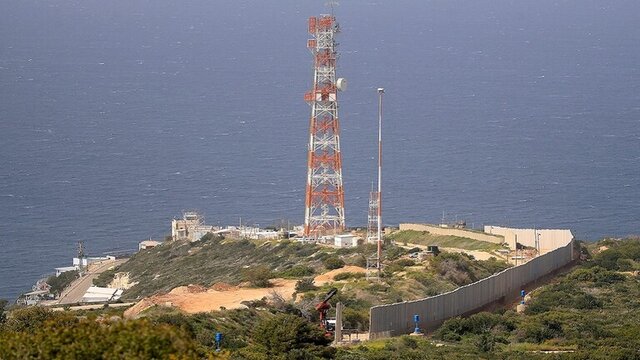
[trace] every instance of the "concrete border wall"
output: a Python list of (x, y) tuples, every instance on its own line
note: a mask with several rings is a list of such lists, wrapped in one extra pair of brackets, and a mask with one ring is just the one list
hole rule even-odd
[(517, 295), (524, 286), (548, 274), (565, 266), (573, 260), (573, 240), (570, 243), (531, 260), (524, 264), (509, 268), (501, 272), (476, 282), (456, 289), (450, 292), (419, 300), (377, 306), (370, 308), (370, 328), (369, 333), (370, 339), (374, 339), (401, 335), (411, 333), (415, 327), (412, 320), (414, 314), (420, 315), (422, 328), (433, 329), (449, 318), (472, 313), (502, 299)]
[(445, 228), (433, 225), (425, 224), (406, 223), (404, 224), (399, 224), (399, 230), (401, 231), (405, 230), (424, 231), (438, 235), (445, 235), (469, 238), (471, 239), (499, 244), (505, 242), (504, 236), (498, 235), (494, 235), (461, 229), (451, 228)]
[(536, 237), (537, 237), (539, 249), (541, 254), (545, 253), (565, 245), (573, 240), (573, 235), (570, 230), (564, 229), (525, 229), (511, 228), (496, 226), (484, 225), (484, 233), (499, 235), (504, 237), (506, 242), (511, 249), (515, 249), (516, 239), (519, 244), (530, 247), (536, 248)]

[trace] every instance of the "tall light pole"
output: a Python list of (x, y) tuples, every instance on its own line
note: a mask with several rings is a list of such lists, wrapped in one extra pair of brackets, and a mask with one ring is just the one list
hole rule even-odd
[(379, 100), (378, 123), (378, 190), (378, 198), (377, 219), (377, 237), (378, 243), (377, 260), (378, 274), (381, 270), (381, 266), (382, 238), (382, 218), (381, 187), (382, 173), (381, 174), (382, 165), (382, 103), (384, 91), (384, 88), (378, 88)]

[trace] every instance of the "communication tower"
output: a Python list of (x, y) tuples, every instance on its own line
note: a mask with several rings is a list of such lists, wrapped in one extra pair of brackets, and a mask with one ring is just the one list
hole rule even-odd
[(337, 44), (334, 36), (339, 32), (339, 26), (333, 15), (321, 15), (317, 17), (310, 17), (308, 23), (308, 31), (313, 37), (307, 41), (307, 46), (313, 55), (314, 63), (313, 89), (305, 94), (304, 100), (311, 105), (310, 132), (308, 150), (308, 171), (306, 188), (304, 237), (317, 237), (321, 235), (341, 232), (345, 228), (344, 195), (339, 137), (340, 131), (338, 113), (338, 91), (346, 90), (346, 79), (336, 77)]
[(370, 192), (368, 212), (367, 243), (377, 243), (378, 235), (377, 237), (378, 217), (378, 203), (379, 205), (378, 196), (378, 192), (373, 190), (373, 184)]
[[(378, 88), (378, 138), (378, 162), (377, 191), (370, 191), (368, 222), (367, 241), (371, 243), (377, 243), (377, 254), (373, 257), (367, 258), (367, 279), (380, 278), (381, 267), (382, 245), (382, 205), (381, 201), (382, 169), (382, 101), (384, 92), (384, 88)], [(372, 274), (372, 270), (377, 271), (377, 276)]]

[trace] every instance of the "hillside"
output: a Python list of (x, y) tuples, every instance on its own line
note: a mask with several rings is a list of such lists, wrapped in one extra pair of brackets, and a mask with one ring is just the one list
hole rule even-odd
[[(440, 359), (444, 358), (477, 359), (640, 359), (640, 325), (637, 321), (640, 311), (640, 239), (621, 240), (606, 240), (583, 248), (583, 262), (571, 271), (540, 287), (529, 295), (524, 313), (515, 313), (513, 304), (493, 313), (483, 312), (464, 318), (449, 319), (435, 333), (422, 337), (405, 336), (336, 348), (328, 347), (326, 339), (315, 324), (318, 316), (313, 309), (314, 302), (303, 299), (319, 289), (306, 292), (302, 299), (295, 303), (274, 298), (248, 303), (248, 309), (225, 310), (188, 315), (172, 307), (154, 307), (145, 312), (145, 320), (122, 320), (120, 310), (106, 308), (87, 312), (56, 312), (36, 307), (0, 312), (0, 357), (8, 359), (83, 356), (99, 351), (107, 358), (117, 355), (113, 348), (132, 357), (167, 357), (173, 354), (186, 359), (210, 358), (231, 359), (286, 359), (293, 358), (350, 360), (389, 359)], [(346, 279), (333, 283), (342, 288), (337, 300), (349, 303), (347, 310), (364, 301), (356, 295), (364, 280), (352, 272)], [(437, 262), (450, 263), (449, 255), (440, 260), (430, 259), (423, 264), (424, 268), (439, 268)], [(216, 332), (223, 332), (222, 352), (216, 354), (214, 338)], [(383, 279), (401, 279), (411, 266), (407, 266)], [(272, 245), (273, 249), (282, 245), (278, 253), (293, 244)], [(389, 283), (385, 280), (378, 285), (380, 291)], [(399, 251), (390, 247), (387, 256)], [(397, 263), (407, 259), (400, 256), (393, 262)], [(347, 258), (352, 257), (353, 253), (339, 255)], [(468, 266), (479, 265), (462, 261)], [(351, 312), (351, 320), (358, 314)], [(315, 250), (324, 254), (324, 248)], [(346, 273), (335, 272), (336, 276)]]
[[(318, 245), (287, 241), (274, 242), (241, 240), (228, 240), (208, 236), (197, 242), (167, 242), (152, 249), (139, 252), (123, 265), (103, 275), (97, 282), (101, 284), (107, 284), (116, 273), (127, 273), (134, 286), (124, 292), (123, 299), (137, 299), (157, 293), (165, 293), (176, 287), (193, 284), (209, 287), (217, 283), (239, 284), (246, 280), (249, 269), (262, 268), (273, 277), (278, 277), (299, 279), (316, 275), (331, 269), (327, 262), (338, 261), (340, 267), (344, 264), (363, 267), (366, 263), (365, 257), (375, 253), (375, 246), (364, 246), (348, 249), (338, 249)], [(500, 261), (476, 261), (462, 254), (444, 254), (436, 258), (420, 263), (406, 257), (411, 250), (387, 244), (384, 249), (384, 281), (389, 282), (404, 279), (406, 291), (394, 289), (398, 294), (381, 298), (382, 302), (399, 298), (410, 299), (436, 294), (487, 276), (508, 266)]]
[[(298, 301), (316, 302), (332, 287), (339, 287), (338, 299), (346, 305), (345, 320), (352, 329), (368, 330), (368, 310), (373, 305), (418, 299), (452, 290), (502, 270), (510, 265), (493, 258), (486, 261), (478, 261), (464, 254), (446, 253), (420, 260), (408, 256), (417, 250), (389, 244), (385, 245), (383, 255), (383, 271), (379, 281), (364, 280), (365, 256), (372, 256), (376, 246), (368, 245), (347, 249), (338, 249), (321, 245), (284, 241), (257, 241), (224, 239), (208, 236), (197, 242), (167, 242), (155, 248), (139, 252), (126, 263), (101, 277), (97, 283), (108, 284), (116, 273), (125, 274), (134, 286), (124, 292), (123, 300), (137, 300), (154, 296), (136, 307), (134, 314), (156, 304), (170, 303), (187, 312), (216, 310), (220, 307), (237, 309), (243, 300), (253, 301), (277, 292), (289, 302), (294, 297)], [(334, 276), (329, 271), (346, 265), (356, 266), (361, 270), (343, 272)]]
[[(524, 314), (514, 312), (515, 305), (493, 313), (479, 313), (466, 318), (456, 318), (448, 320), (433, 334), (425, 338), (401, 337), (395, 339), (371, 342), (360, 346), (345, 348), (338, 353), (337, 359), (432, 359), (454, 353), (457, 358), (474, 359), (640, 359), (640, 274), (640, 239), (605, 240), (584, 248), (587, 260), (568, 273), (557, 278), (550, 284), (540, 287), (531, 293)], [(434, 344), (445, 345), (438, 348)]]

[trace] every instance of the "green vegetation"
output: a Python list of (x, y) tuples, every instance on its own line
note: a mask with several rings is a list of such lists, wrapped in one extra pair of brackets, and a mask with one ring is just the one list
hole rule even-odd
[(168, 242), (156, 247), (136, 254), (128, 261), (119, 267), (118, 272), (129, 272), (131, 281), (138, 283), (124, 293), (123, 299), (134, 299), (160, 292), (167, 292), (176, 287), (191, 284), (210, 286), (219, 282), (235, 284), (245, 281), (247, 275), (243, 268), (262, 266), (275, 274), (290, 272), (289, 275), (296, 271), (309, 272), (296, 265), (305, 265), (305, 268), (321, 269), (322, 265), (321, 261), (310, 257), (319, 253), (319, 246), (288, 241), (274, 242), (254, 242), (247, 240), (225, 240), (204, 237), (198, 242)]
[(338, 281), (350, 279), (358, 279), (363, 278), (365, 277), (365, 273), (364, 273), (345, 272), (337, 274), (333, 277), (334, 281)]
[(60, 312), (55, 313), (39, 307), (14, 310), (10, 317), (0, 329), (0, 358), (5, 359), (126, 359), (137, 359), (164, 358), (189, 359), (202, 358), (205, 354), (197, 350), (198, 344), (184, 332), (173, 326), (153, 324), (146, 320), (122, 321), (113, 322), (95, 319), (80, 319), (68, 313)]
[(283, 271), (278, 274), (279, 277), (288, 278), (298, 278), (315, 275), (315, 271), (312, 267), (305, 265), (295, 265), (290, 268)]
[(242, 270), (242, 280), (249, 282), (251, 286), (256, 287), (260, 287), (262, 288), (271, 286), (269, 279), (273, 278), (273, 274), (271, 270), (265, 265), (259, 265), (255, 266), (251, 266)]
[(253, 344), (233, 354), (232, 359), (272, 360), (299, 359), (334, 359), (335, 348), (327, 346), (331, 341), (319, 327), (297, 316), (288, 314), (276, 314), (275, 316), (262, 319), (252, 332)]
[[(316, 288), (311, 277), (304, 277), (299, 282), (300, 300), (295, 303), (274, 297), (249, 303), (249, 308), (188, 315), (168, 307), (154, 307), (143, 313), (146, 318), (138, 320), (121, 320), (115, 309), (80, 312), (54, 312), (38, 307), (14, 309), (5, 316), (0, 310), (0, 359), (37, 358), (41, 359), (88, 358), (115, 359), (127, 358), (226, 359), (323, 359), (351, 360), (381, 359), (441, 359), (445, 358), (478, 359), (638, 359), (640, 346), (640, 276), (626, 269), (637, 267), (640, 238), (623, 241), (607, 242), (608, 249), (594, 254), (592, 258), (550, 284), (533, 291), (525, 312), (521, 314), (508, 310), (449, 319), (432, 335), (422, 338), (405, 336), (338, 348), (327, 347), (329, 340), (317, 326), (317, 313), (313, 307), (326, 293), (331, 284)], [(351, 273), (332, 301), (345, 303), (345, 329), (367, 330), (368, 310), (373, 303), (396, 301), (457, 286), (452, 280), (464, 282), (500, 269), (505, 265), (493, 260), (480, 262), (459, 254), (444, 254), (414, 265), (402, 257), (392, 262), (400, 270), (388, 272), (379, 282), (371, 283)], [(317, 249), (305, 256), (308, 266), (316, 270), (322, 266), (321, 258), (360, 256), (359, 252), (332, 253)], [(304, 250), (274, 245), (267, 244), (269, 250), (280, 254)], [(215, 353), (214, 335), (217, 331), (224, 334), (221, 353)], [(279, 271), (308, 272), (292, 265)], [(594, 244), (589, 249), (597, 249), (603, 244)], [(565, 353), (544, 353), (544, 351), (561, 351)]]
[(343, 260), (336, 256), (332, 256), (325, 259), (323, 263), (326, 269), (328, 270), (332, 270), (341, 268), (345, 266), (345, 262)]
[(46, 279), (47, 284), (51, 286), (50, 292), (53, 294), (58, 295), (68, 286), (75, 280), (79, 277), (79, 273), (76, 269), (72, 271), (68, 271), (62, 273), (58, 276), (53, 275)]
[(440, 247), (447, 247), (471, 250), (476, 250), (491, 251), (501, 249), (500, 245), (468, 238), (453, 236), (432, 234), (426, 231), (403, 230), (395, 232), (385, 237), (387, 239), (394, 241), (399, 244), (436, 245)]
[(299, 293), (305, 292), (317, 289), (317, 288), (314, 284), (314, 279), (311, 277), (307, 277), (309, 278), (304, 278), (297, 281), (295, 287), (295, 291)]
[[(366, 343), (360, 346), (344, 348), (338, 352), (336, 359), (437, 359), (447, 356), (466, 359), (484, 358), (517, 359), (640, 359), (640, 324), (637, 320), (640, 315), (640, 276), (635, 273), (623, 273), (629, 264), (635, 268), (640, 252), (640, 239), (629, 239), (624, 241), (607, 241), (588, 246), (593, 250), (607, 244), (608, 249), (594, 255), (593, 259), (582, 264), (569, 273), (561, 276), (553, 283), (533, 291), (524, 314), (518, 314), (511, 310), (489, 313), (485, 312), (466, 317), (449, 319), (434, 333), (432, 338), (418, 339), (405, 337)], [(445, 346), (436, 348), (431, 343), (435, 341), (443, 341)], [(544, 351), (563, 352), (559, 353), (544, 353)]]
[(118, 270), (119, 266), (115, 268), (111, 269), (105, 271), (101, 273), (95, 278), (93, 280), (93, 285), (95, 286), (102, 287), (106, 287), (110, 284)]
[(469, 255), (457, 253), (444, 253), (440, 255), (432, 258), (432, 264), (439, 275), (459, 286), (469, 284), (478, 280), (489, 276), (494, 273), (501, 271), (509, 267), (510, 265), (494, 258), (484, 261), (476, 261)]

